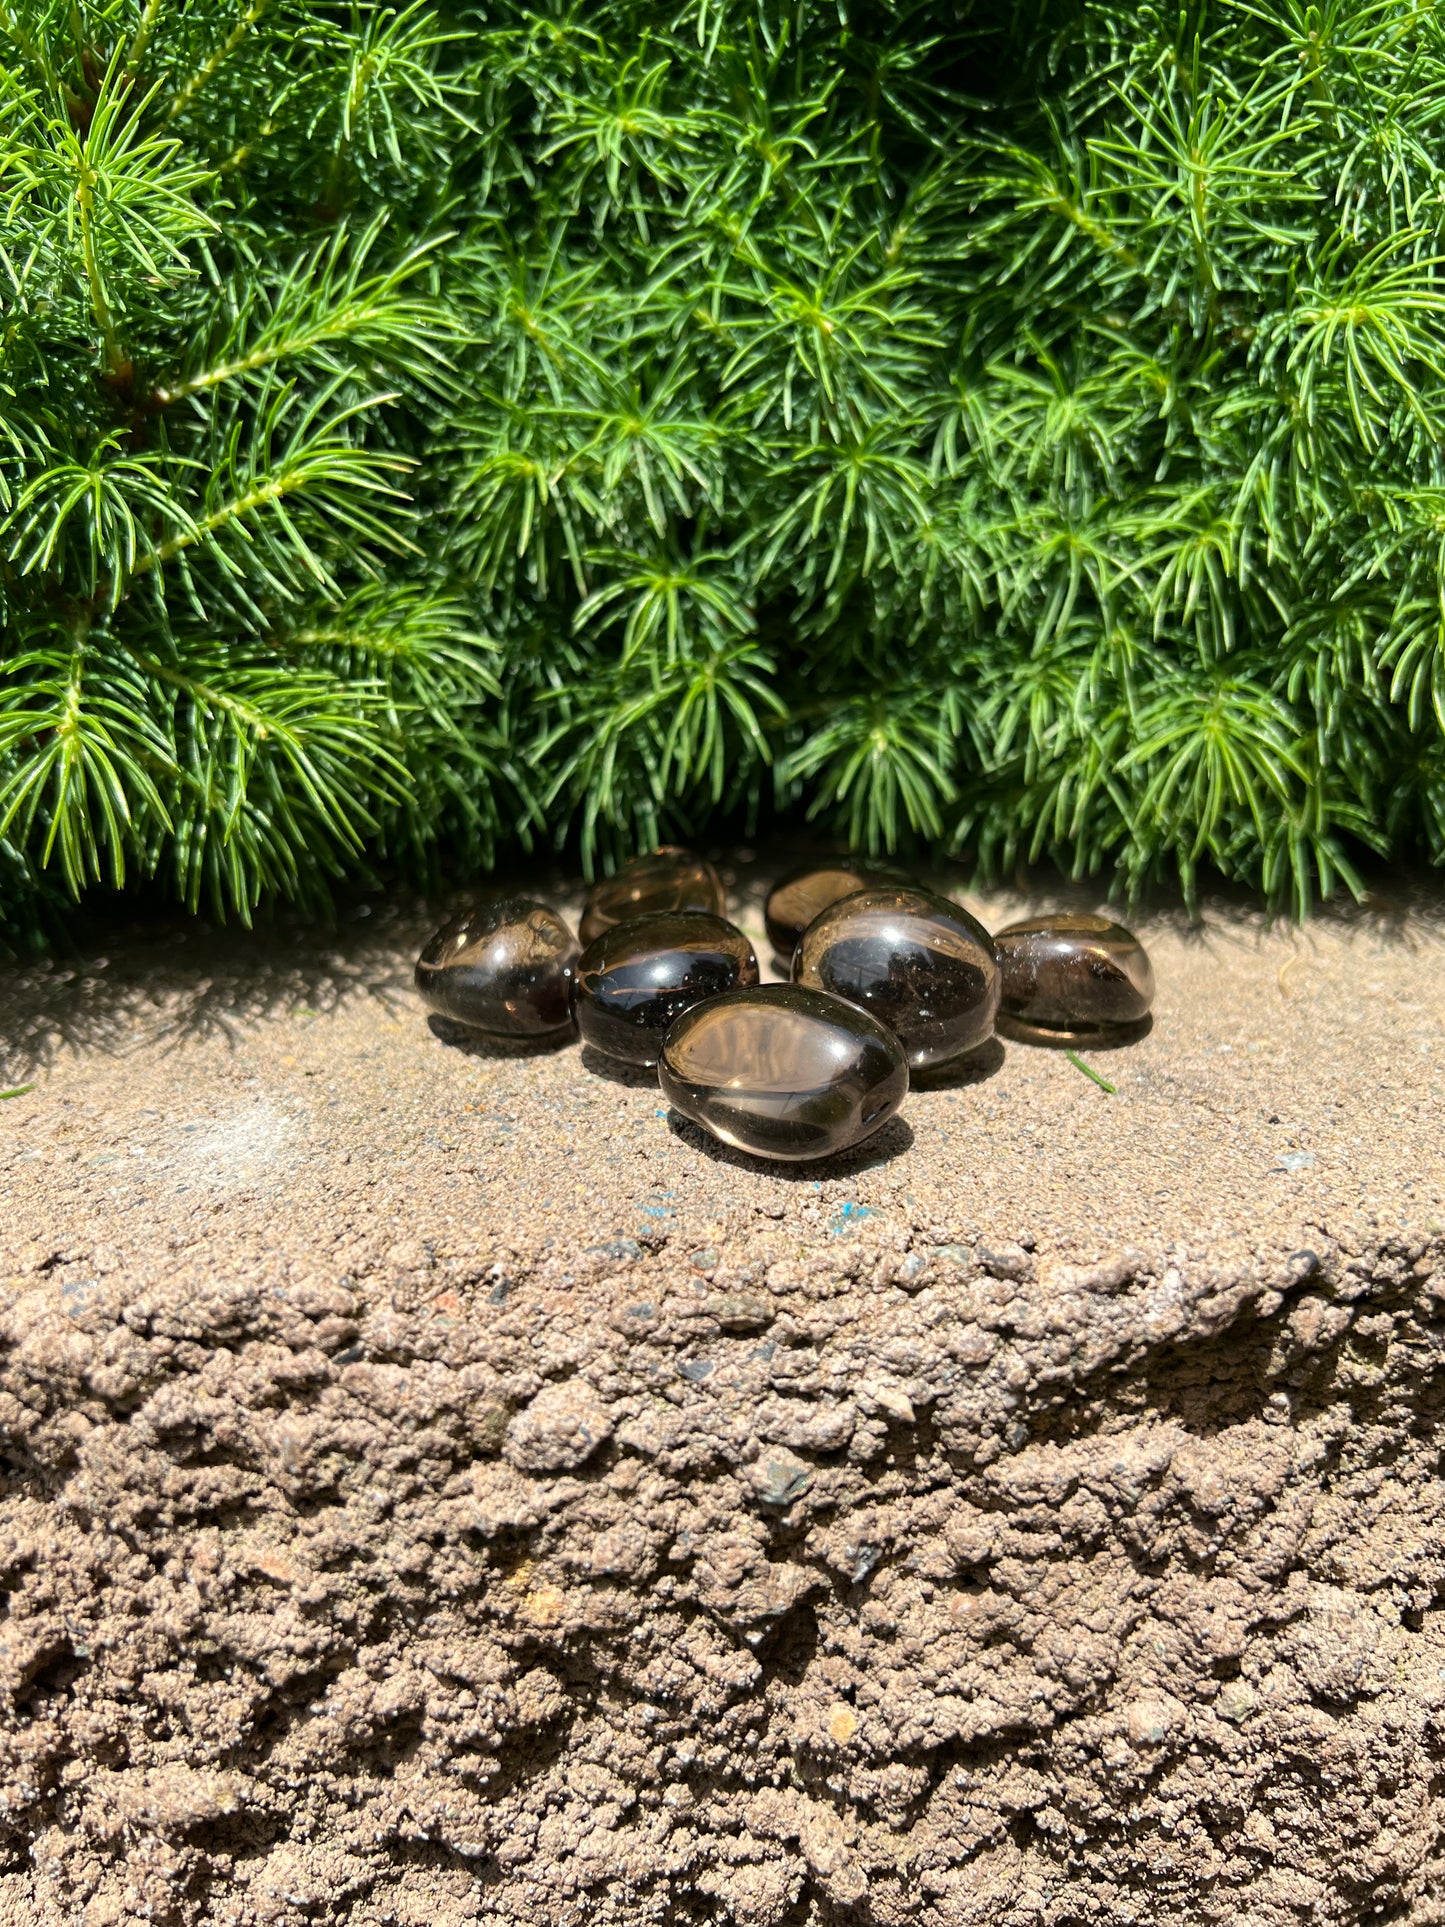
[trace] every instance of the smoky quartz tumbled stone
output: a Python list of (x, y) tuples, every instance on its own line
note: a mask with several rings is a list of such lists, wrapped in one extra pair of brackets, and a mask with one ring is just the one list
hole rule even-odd
[(869, 887), (909, 885), (911, 878), (889, 866), (871, 865), (851, 857), (840, 857), (798, 867), (785, 875), (773, 887), (766, 900), (764, 913), (767, 935), (778, 956), (789, 960), (803, 931), (820, 914), (837, 901)]
[(701, 1001), (759, 981), (757, 958), (746, 936), (723, 918), (694, 909), (641, 916), (611, 927), (586, 947), (576, 965), (575, 1011), (583, 1041), (609, 1057), (640, 1066), (656, 1065), (668, 1027), (683, 1013)]
[(415, 968), (415, 986), (430, 1009), (457, 1022), (494, 1035), (521, 1039), (555, 1037), (572, 1027), (570, 971), (579, 953), (577, 943), (564, 921), (546, 905), (528, 898), (511, 897), (469, 909), (438, 930), (421, 952)]
[(677, 1110), (724, 1142), (761, 1157), (799, 1162), (843, 1151), (871, 1136), (896, 1112), (908, 1090), (908, 1066), (899, 1040), (866, 1012), (827, 993), (793, 984), (770, 984), (737, 990), (689, 1009), (668, 1030), (658, 1071), (660, 1091)]
[(1144, 1027), (1154, 995), (1154, 973), (1145, 949), (1132, 932), (1102, 916), (1090, 914), (1056, 914), (1015, 922), (997, 933), (995, 943), (1001, 977), (1000, 1030), (1022, 1041), (1067, 1044), (1083, 1041), (1126, 1041)]
[(992, 940), (981, 924), (957, 904), (918, 887), (871, 889), (837, 901), (806, 928), (793, 956), (793, 981), (829, 992), (863, 1008), (897, 1035), (912, 1068), (944, 1064), (984, 1043), (992, 1035), (999, 994), (999, 978)]
[(610, 877), (598, 880), (589, 891), (578, 934), (584, 947), (608, 928), (636, 917), (673, 910), (701, 910), (721, 917), (726, 911), (725, 891), (716, 870), (705, 859), (686, 849), (668, 845), (634, 859)]

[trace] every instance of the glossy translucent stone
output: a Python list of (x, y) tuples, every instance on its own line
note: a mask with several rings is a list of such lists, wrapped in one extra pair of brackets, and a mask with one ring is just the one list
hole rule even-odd
[(583, 1041), (611, 1058), (642, 1066), (657, 1064), (664, 1037), (672, 1023), (695, 1004), (758, 981), (758, 964), (753, 948), (741, 931), (720, 917), (693, 909), (642, 916), (611, 927), (586, 947), (576, 965), (575, 1012)]
[(779, 958), (790, 959), (801, 934), (816, 917), (834, 903), (867, 887), (907, 885), (911, 880), (903, 873), (888, 866), (870, 865), (851, 857), (843, 857), (798, 867), (777, 881), (767, 897), (764, 914), (767, 936)]
[(658, 1073), (662, 1094), (680, 1112), (724, 1142), (761, 1157), (793, 1161), (824, 1157), (862, 1142), (894, 1115), (908, 1090), (908, 1066), (897, 1038), (860, 1008), (820, 991), (788, 983), (744, 988), (697, 1006), (678, 1019), (667, 1034)]
[(1010, 1034), (1033, 1041), (1069, 1043), (1083, 1039), (1124, 1039), (1137, 1030), (1148, 1015), (1155, 991), (1152, 967), (1144, 947), (1130, 931), (1105, 917), (1088, 914), (1058, 914), (1015, 922), (996, 934), (995, 943), (1001, 975), (1000, 1025)]
[(838, 901), (807, 927), (793, 956), (793, 981), (838, 995), (864, 1009), (898, 1036), (911, 1067), (920, 1068), (945, 1063), (985, 1042), (993, 1031), (1000, 987), (992, 940), (981, 924), (958, 905), (919, 887), (872, 889)]
[(580, 942), (585, 946), (610, 927), (640, 916), (674, 910), (700, 910), (722, 917), (727, 909), (724, 889), (716, 870), (704, 859), (687, 849), (665, 846), (632, 860), (610, 877), (597, 881), (589, 892), (579, 929)]
[(544, 903), (515, 896), (469, 909), (438, 930), (422, 951), (415, 968), (415, 984), (424, 1001), (437, 1013), (492, 1035), (520, 1038), (553, 1036), (571, 1028), (571, 969), (579, 954), (577, 943), (564, 921)]

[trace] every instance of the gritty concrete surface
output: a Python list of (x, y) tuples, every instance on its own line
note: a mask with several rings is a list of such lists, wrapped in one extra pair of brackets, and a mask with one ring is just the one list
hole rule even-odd
[[(645, 1078), (601, 1076), (575, 1049), (508, 1057), (427, 1022), (408, 986), (424, 919), (378, 900), (336, 932), (250, 938), (169, 926), (108, 933), (106, 954), (11, 974), (0, 990), (0, 1083), (37, 1082), (0, 1112), (0, 1923), (461, 1927), (461, 1923), (903, 1927), (1445, 1921), (1445, 1500), (1439, 1427), (1445, 1379), (1445, 922), (1439, 902), (1399, 898), (1289, 932), (1237, 911), (1139, 920), (1160, 980), (1154, 1032), (1127, 1051), (1088, 1053), (1111, 1097), (1056, 1052), (994, 1046), (851, 1157), (814, 1169), (762, 1168), (671, 1121)], [(760, 866), (735, 863), (736, 894), (761, 950)], [(995, 926), (1039, 900), (966, 897)]]

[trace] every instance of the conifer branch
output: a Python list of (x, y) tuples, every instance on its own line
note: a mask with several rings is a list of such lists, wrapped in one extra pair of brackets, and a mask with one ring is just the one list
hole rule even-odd
[(82, 154), (77, 170), (76, 198), (82, 251), (93, 319), (101, 334), (106, 371), (112, 377), (120, 376), (125, 364), (102, 274), (96, 236), (95, 202), (97, 178), (94, 170)]
[(121, 64), (121, 72), (128, 79), (133, 80), (141, 69), (146, 58), (150, 43), (165, 4), (165, 0), (145, 0), (145, 4), (128, 49)]
[(0, 0), (0, 938), (33, 932), (45, 893), (146, 876), (223, 915), (280, 895), (312, 906), (367, 864), (484, 866), (509, 836), (571, 838), (589, 866), (653, 839), (806, 814), (865, 849), (948, 846), (993, 869), (1043, 859), (1129, 890), (1227, 875), (1302, 911), (1381, 852), (1445, 862), (1445, 40), (1413, 0), (1337, 0), (1324, 11), (1217, 0), (1179, 20), (1117, 0), (898, 10), (830, 0), (685, 0), (666, 16), (639, 0), (579, 0), (564, 20), (511, 0), (465, 18), (431, 0), (348, 10), (313, 0)]
[(234, 28), (172, 94), (165, 116), (167, 122), (175, 121), (185, 114), (203, 91), (241, 47), (269, 9), (272, 0), (249, 0)]

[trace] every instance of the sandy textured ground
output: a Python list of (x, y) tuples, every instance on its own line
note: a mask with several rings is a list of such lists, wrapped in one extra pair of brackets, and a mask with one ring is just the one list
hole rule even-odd
[[(509, 1058), (429, 1025), (408, 990), (422, 919), (378, 903), (334, 934), (206, 937), (180, 927), (108, 933), (106, 955), (13, 975), (0, 993), (0, 1082), (37, 1087), (0, 1105), (0, 1792), (0, 1922), (84, 1923), (736, 1923), (740, 1925), (1444, 1921), (1445, 1645), (1440, 1412), (1445, 1366), (1445, 923), (1438, 903), (1400, 899), (1290, 933), (1237, 914), (1141, 923), (1161, 984), (1154, 1033), (1126, 1052), (1090, 1054), (1112, 1097), (1056, 1053), (995, 1046), (960, 1083), (912, 1092), (902, 1117), (855, 1157), (810, 1171), (758, 1167), (672, 1123), (645, 1079), (602, 1076), (573, 1049)], [(737, 891), (761, 948), (757, 865), (736, 864)], [(994, 924), (1035, 906), (1021, 898), (969, 903)]]

